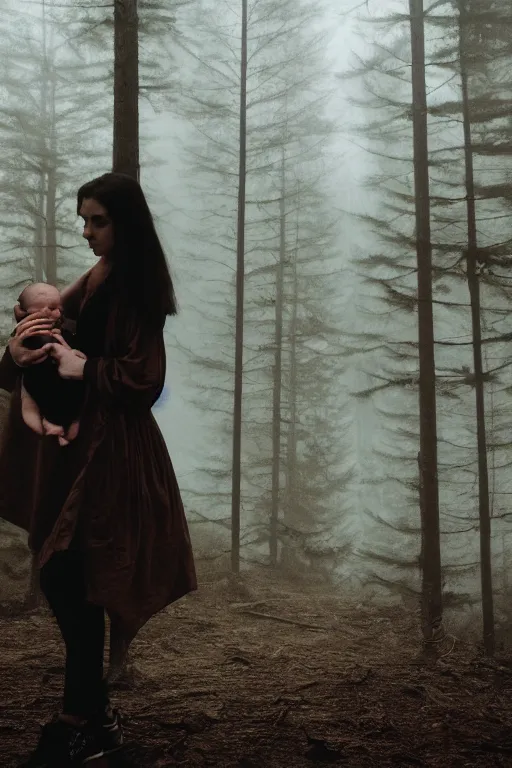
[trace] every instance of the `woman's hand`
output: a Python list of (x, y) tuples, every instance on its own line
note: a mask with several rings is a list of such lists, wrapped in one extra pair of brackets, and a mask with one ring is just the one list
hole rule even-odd
[(53, 328), (54, 322), (50, 317), (50, 310), (44, 310), (32, 314), (19, 322), (15, 329), (15, 334), (9, 341), (9, 350), (14, 361), (18, 366), (23, 367), (43, 362), (48, 356), (52, 344), (48, 344), (37, 350), (30, 350), (23, 346), (23, 341), (29, 337), (44, 334), (50, 334), (54, 336), (57, 342), (60, 342), (60, 330)]
[(85, 355), (79, 351), (71, 349), (67, 344), (61, 343), (49, 344), (49, 352), (51, 356), (57, 363), (59, 376), (64, 379), (80, 380), (83, 379), (83, 372), (86, 360)]

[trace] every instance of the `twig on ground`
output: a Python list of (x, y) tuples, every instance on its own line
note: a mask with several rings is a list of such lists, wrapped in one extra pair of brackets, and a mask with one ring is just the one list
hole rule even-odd
[(329, 631), (329, 628), (289, 619), (271, 614), (248, 610), (243, 610), (239, 612), (242, 613), (264, 619), (271, 620), (296, 626), (314, 631)]

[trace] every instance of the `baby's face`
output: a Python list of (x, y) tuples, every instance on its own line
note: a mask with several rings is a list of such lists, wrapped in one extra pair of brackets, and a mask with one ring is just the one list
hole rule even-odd
[(29, 315), (33, 313), (48, 309), (50, 312), (49, 318), (55, 322), (61, 318), (62, 312), (60, 295), (57, 289), (50, 286), (45, 286), (40, 288), (34, 289), (33, 293), (31, 292), (28, 298), (26, 306), (26, 311)]

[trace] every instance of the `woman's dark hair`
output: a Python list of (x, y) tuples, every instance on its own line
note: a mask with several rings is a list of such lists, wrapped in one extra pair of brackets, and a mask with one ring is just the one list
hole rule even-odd
[(112, 266), (112, 278), (116, 280), (122, 298), (128, 302), (138, 310), (143, 310), (144, 317), (154, 322), (164, 324), (166, 316), (177, 314), (177, 307), (174, 289), (166, 258), (155, 228), (153, 218), (141, 187), (135, 179), (127, 175), (118, 173), (107, 173), (81, 186), (77, 194), (77, 210), (79, 215), (84, 199), (94, 199), (106, 209), (113, 224), (114, 246), (111, 256)]

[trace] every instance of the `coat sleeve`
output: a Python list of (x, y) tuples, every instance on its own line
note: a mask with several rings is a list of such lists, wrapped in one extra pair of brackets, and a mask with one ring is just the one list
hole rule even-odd
[(166, 362), (163, 329), (155, 330), (149, 329), (139, 322), (133, 320), (125, 325), (122, 334), (124, 339), (116, 344), (119, 353), (114, 356), (88, 359), (84, 367), (84, 379), (89, 385), (109, 407), (117, 407), (151, 408), (161, 392), (164, 384)]
[(21, 371), (12, 358), (9, 348), (7, 346), (0, 361), (0, 389), (4, 390), (10, 393), (12, 393), (16, 386), (17, 381)]

